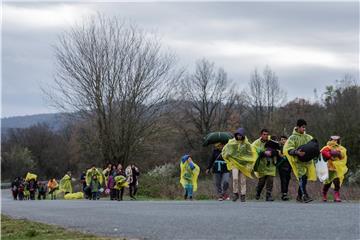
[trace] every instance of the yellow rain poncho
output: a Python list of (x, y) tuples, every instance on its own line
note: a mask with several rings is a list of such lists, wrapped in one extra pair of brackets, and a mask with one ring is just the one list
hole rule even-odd
[[(270, 164), (268, 164), (266, 157), (262, 157), (256, 161), (259, 161), (257, 169), (255, 171), (256, 176), (260, 178), (266, 176), (276, 176), (276, 167), (272, 160)], [(252, 143), (252, 146), (254, 146), (259, 157), (260, 152), (264, 152), (266, 150), (265, 147), (265, 143), (267, 142), (262, 142), (260, 138), (258, 139)]]
[(78, 192), (74, 193), (69, 193), (65, 195), (64, 194), (64, 199), (67, 200), (83, 199), (84, 197), (84, 196), (83, 192)]
[(67, 174), (60, 180), (59, 189), (59, 190), (66, 193), (67, 192), (72, 193), (73, 189), (72, 190), (71, 177)]
[(298, 160), (297, 156), (295, 156), (289, 155), (288, 151), (293, 149), (297, 149), (300, 146), (305, 144), (309, 142), (313, 137), (305, 133), (303, 134), (298, 133), (295, 127), (292, 134), (286, 142), (284, 146), (284, 150), (283, 151), (289, 162), (292, 168), (293, 172), (297, 179), (298, 179), (303, 176), (306, 175), (308, 180), (311, 181), (316, 181), (316, 172), (315, 168), (314, 161), (312, 160), (308, 162), (302, 162)]
[(347, 149), (342, 146), (336, 143), (336, 141), (329, 141), (326, 146), (321, 149), (321, 152), (327, 148), (341, 152), (341, 156), (342, 158), (337, 157), (333, 157), (327, 161), (329, 172), (329, 177), (324, 183), (324, 184), (328, 184), (332, 182), (335, 178), (339, 178), (340, 182), (340, 186), (341, 185), (344, 179), (344, 175), (347, 173), (348, 169), (346, 165), (347, 163)]
[(238, 141), (234, 138), (229, 140), (229, 141), (224, 147), (222, 151), (222, 156), (225, 161), (227, 165), (228, 170), (235, 168), (239, 169), (243, 174), (250, 178), (253, 178), (251, 173), (252, 173), (258, 155), (255, 148), (250, 144), (247, 138), (243, 141)]
[(101, 169), (100, 168), (96, 168), (95, 167), (88, 169), (86, 173), (86, 180), (85, 178), (87, 186), (89, 186), (92, 178), (95, 174), (96, 175), (98, 180), (99, 180), (100, 184), (103, 185), (105, 178), (103, 174)]
[(115, 179), (115, 184), (114, 189), (120, 190), (120, 189), (124, 187), (128, 187), (129, 185), (127, 184), (130, 184), (126, 181), (126, 177), (125, 177), (121, 175), (117, 176), (115, 176), (114, 181)]
[(187, 184), (191, 184), (193, 186), (193, 190), (194, 192), (197, 191), (197, 183), (200, 170), (199, 166), (193, 162), (192, 162), (195, 168), (193, 169), (191, 169), (189, 161), (182, 162), (181, 160), (180, 165), (180, 183), (184, 189)]
[(37, 175), (35, 174), (33, 174), (29, 172), (26, 174), (25, 181), (29, 181), (33, 179), (34, 180), (36, 181), (37, 177)]

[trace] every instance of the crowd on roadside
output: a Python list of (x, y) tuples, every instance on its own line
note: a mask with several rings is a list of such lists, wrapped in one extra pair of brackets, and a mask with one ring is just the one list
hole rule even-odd
[(100, 196), (109, 196), (110, 200), (116, 200), (121, 201), (123, 198), (125, 188), (129, 188), (129, 195), (131, 200), (135, 200), (138, 187), (138, 180), (140, 173), (138, 167), (133, 164), (130, 165), (124, 170), (121, 164), (108, 164), (104, 169), (98, 168), (93, 164), (87, 171), (83, 171), (79, 179), (81, 186), (81, 192), (73, 192), (73, 182), (74, 180), (70, 171), (65, 174), (63, 178), (58, 181), (54, 178), (49, 179), (49, 181), (39, 181), (37, 175), (29, 172), (26, 174), (25, 178), (17, 177), (11, 182), (11, 191), (14, 200), (35, 200), (36, 198), (39, 200), (48, 198), (52, 200), (55, 200), (59, 194), (63, 194), (65, 199), (83, 199), (96, 200), (100, 199)]
[[(340, 193), (340, 189), (347, 171), (347, 157), (346, 150), (341, 144), (341, 137), (337, 135), (330, 136), (326, 145), (320, 151), (318, 141), (305, 132), (307, 123), (304, 119), (298, 119), (292, 135), (288, 137), (283, 135), (279, 137), (270, 134), (269, 130), (263, 128), (260, 132), (260, 137), (252, 143), (248, 139), (244, 128), (239, 128), (233, 134), (233, 138), (227, 141), (227, 143), (221, 142), (215, 143), (212, 155), (206, 170), (206, 174), (213, 172), (216, 192), (219, 201), (230, 200), (230, 196), (228, 192), (230, 179), (232, 176), (232, 200), (236, 202), (239, 198), (241, 202), (246, 202), (246, 186), (247, 178), (258, 178), (258, 183), (256, 189), (256, 200), (260, 199), (263, 188), (266, 187), (266, 201), (274, 201), (273, 194), (273, 181), (277, 172), (279, 173), (281, 190), (281, 198), (284, 202), (290, 200), (288, 189), (292, 170), (298, 184), (296, 201), (306, 203), (313, 201), (307, 190), (307, 185), (308, 181), (316, 181), (317, 177), (323, 182), (323, 186), (321, 190), (322, 198), (325, 203), (328, 199), (328, 192), (331, 186), (334, 188), (334, 202), (341, 202)], [(197, 189), (197, 179), (200, 172), (200, 168), (193, 160), (190, 154), (185, 154), (180, 161), (180, 182), (184, 189), (184, 199), (193, 199), (193, 194)]]

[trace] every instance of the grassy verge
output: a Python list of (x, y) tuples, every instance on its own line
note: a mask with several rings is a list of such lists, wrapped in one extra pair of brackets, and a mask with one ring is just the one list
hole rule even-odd
[(59, 239), (76, 239), (78, 240), (83, 239), (106, 240), (121, 239), (125, 238), (109, 238), (99, 237), (94, 235), (81, 233), (74, 231), (70, 231), (63, 228), (51, 225), (35, 222), (30, 221), (22, 219), (13, 219), (4, 215), (1, 215), (1, 240), (30, 240), (34, 239), (38, 240)]

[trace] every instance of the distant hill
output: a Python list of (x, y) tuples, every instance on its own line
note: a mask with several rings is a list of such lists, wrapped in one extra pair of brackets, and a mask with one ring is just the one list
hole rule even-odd
[(67, 116), (63, 113), (51, 113), (49, 114), (39, 114), (33, 115), (19, 116), (4, 118), (1, 119), (1, 131), (4, 132), (11, 128), (27, 128), (34, 125), (41, 123), (47, 124), (49, 127), (55, 131), (60, 129), (64, 126), (66, 121), (65, 116)]

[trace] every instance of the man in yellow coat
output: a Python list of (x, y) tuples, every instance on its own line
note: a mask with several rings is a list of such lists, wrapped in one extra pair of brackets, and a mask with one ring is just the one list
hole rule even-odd
[(297, 148), (307, 143), (314, 138), (305, 132), (307, 123), (304, 119), (300, 119), (297, 121), (297, 125), (294, 129), (292, 134), (287, 141), (284, 146), (284, 153), (288, 160), (293, 170), (294, 175), (295, 175), (299, 182), (297, 201), (307, 203), (313, 200), (308, 194), (306, 190), (307, 181), (316, 181), (316, 173), (313, 159), (307, 162), (300, 162), (299, 157), (304, 157), (305, 153)]
[(246, 136), (244, 128), (239, 128), (234, 134), (234, 138), (229, 140), (229, 141), (224, 147), (221, 154), (227, 165), (228, 171), (232, 170), (233, 190), (233, 202), (237, 201), (239, 198), (239, 193), (238, 180), (240, 175), (240, 181), (241, 193), (240, 200), (244, 203), (246, 199), (245, 195), (246, 193), (246, 176), (252, 178), (252, 172), (257, 158), (257, 154), (255, 148), (251, 145)]
[(270, 149), (265, 147), (267, 142), (269, 141), (269, 131), (266, 129), (262, 129), (260, 133), (261, 134), (260, 138), (259, 138), (252, 143), (256, 150), (258, 155), (258, 165), (256, 169), (254, 169), (256, 175), (259, 179), (258, 184), (256, 188), (256, 199), (259, 200), (263, 189), (266, 183), (266, 201), (273, 201), (272, 195), (273, 183), (273, 179), (276, 174), (276, 168), (274, 159), (276, 158), (277, 154), (276, 149)]
[(323, 201), (327, 202), (327, 193), (329, 189), (332, 184), (334, 185), (334, 202), (341, 202), (340, 193), (340, 188), (344, 178), (344, 176), (348, 170), (347, 165), (346, 167), (347, 161), (347, 157), (346, 148), (340, 145), (340, 136), (331, 136), (329, 141), (328, 141), (326, 146), (321, 149), (321, 153), (323, 157), (327, 163), (329, 174), (329, 179), (325, 180), (322, 192), (323, 197)]

